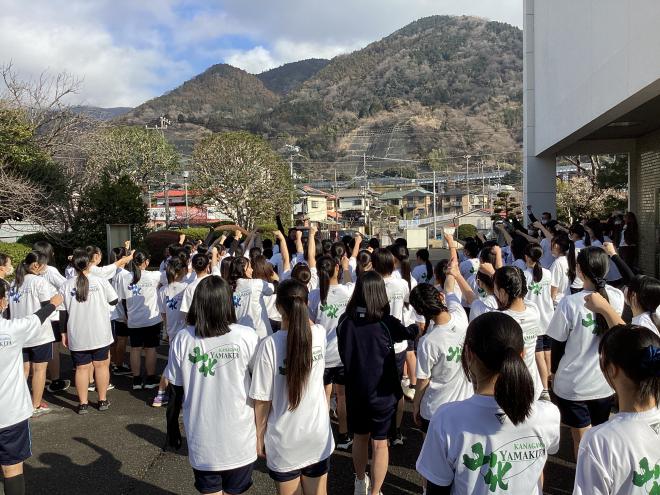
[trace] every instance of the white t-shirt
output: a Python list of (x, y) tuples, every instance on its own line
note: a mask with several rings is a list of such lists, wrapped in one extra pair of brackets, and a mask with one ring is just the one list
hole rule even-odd
[(473, 396), (473, 386), (467, 379), (462, 367), (461, 357), (468, 323), (467, 316), (459, 300), (452, 295), (446, 298), (446, 303), (449, 309), (450, 321), (443, 325), (431, 324), (425, 335), (420, 338), (417, 349), (417, 362), (416, 373), (417, 379), (430, 379), (429, 384), (425, 391), (420, 403), (420, 414), (425, 420), (430, 420), (437, 409), (445, 403), (463, 400)]
[[(12, 320), (26, 317), (32, 315), (41, 308), (41, 302), (47, 302), (57, 293), (56, 289), (43, 277), (32, 274), (27, 274), (22, 284), (17, 291), (15, 282), (12, 282), (8, 295), (9, 301), (10, 316)], [(46, 320), (41, 326), (41, 331), (34, 335), (26, 341), (24, 347), (33, 347), (49, 343), (55, 341), (52, 327), (50, 320)]]
[(492, 396), (475, 395), (464, 401), (443, 405), (433, 417), (421, 452), (416, 464), (417, 470), (424, 478), (439, 486), (452, 486), (451, 493), (457, 495), (469, 494), (474, 495), (511, 494), (542, 495), (541, 475), (549, 454), (558, 452), (560, 435), (560, 414), (556, 406), (548, 402), (538, 401), (534, 403), (530, 417), (524, 422), (516, 426), (510, 422)]
[(310, 319), (326, 329), (326, 343), (325, 364), (326, 368), (330, 368), (343, 366), (339, 355), (336, 330), (339, 319), (345, 312), (347, 304), (351, 297), (354, 289), (354, 284), (347, 285), (334, 285), (329, 287), (327, 297), (326, 304), (321, 304), (320, 289), (316, 289), (309, 294), (309, 307)]
[(540, 397), (543, 387), (535, 356), (536, 346), (538, 336), (541, 335), (539, 311), (537, 307), (532, 303), (525, 301), (525, 310), (521, 312), (514, 311), (510, 309), (502, 312), (510, 316), (518, 322), (521, 327), (523, 335), (525, 351), (524, 361), (533, 379), (536, 398)]
[(485, 298), (479, 298), (474, 300), (470, 307), (470, 311), (469, 320), (472, 321), (481, 315), (490, 311), (497, 310), (499, 306), (498, 302), (496, 298), (493, 294), (487, 294)]
[(566, 256), (559, 256), (550, 268), (551, 276), (551, 286), (557, 288), (557, 293), (555, 299), (555, 303), (559, 303), (564, 296), (571, 295), (571, 289), (583, 289), (583, 281), (577, 276), (577, 274), (572, 284), (570, 281), (568, 275), (569, 266), (568, 265), (568, 260)]
[(540, 243), (543, 250), (543, 255), (540, 260), (540, 263), (543, 268), (550, 269), (555, 260), (555, 258), (552, 253), (552, 248), (551, 241), (547, 238), (543, 238)]
[(533, 273), (533, 268), (528, 268), (524, 271), (528, 290), (525, 300), (534, 304), (538, 310), (540, 319), (540, 330), (539, 335), (545, 335), (550, 322), (554, 314), (554, 305), (551, 294), (551, 272), (542, 267), (543, 274), (540, 282), (534, 282)]
[(101, 278), (108, 280), (115, 276), (118, 267), (114, 264), (110, 264), (102, 267), (94, 266), (90, 267), (90, 274), (94, 275)]
[(271, 334), (272, 330), (268, 315), (268, 309), (266, 305), (265, 297), (270, 296), (274, 294), (274, 286), (260, 279), (238, 279), (233, 296), (234, 307), (238, 323), (254, 329), (258, 337), (262, 339)]
[(159, 285), (160, 273), (156, 271), (152, 271), (142, 270), (140, 279), (136, 285), (132, 283), (133, 276), (131, 272), (126, 271), (121, 274), (122, 279), (118, 294), (121, 299), (126, 300), (127, 318), (127, 326), (130, 328), (142, 328), (156, 325), (162, 321), (158, 301), (157, 290)]
[(660, 333), (658, 328), (653, 320), (652, 316), (650, 312), (646, 312), (632, 318), (632, 324), (644, 327), (649, 329), (655, 333), (656, 335), (660, 336)]
[[(566, 296), (559, 303), (546, 335), (560, 342), (566, 342), (565, 353), (560, 362), (553, 383), (553, 390), (560, 397), (567, 400), (582, 401), (606, 398), (614, 394), (613, 390), (608, 384), (600, 368), (598, 348), (600, 341), (600, 337), (594, 334), (596, 323), (596, 316), (585, 307), (585, 298), (592, 291), (583, 291), (574, 295)], [(608, 285), (606, 289), (610, 303), (615, 311), (620, 315), (624, 307), (624, 298), (622, 292)]]
[[(126, 313), (123, 305), (120, 300), (120, 302), (111, 308), (111, 320), (126, 323)], [(118, 295), (120, 290), (119, 288), (122, 282), (123, 278), (123, 273), (129, 273), (122, 268), (117, 268), (115, 274), (110, 281), (113, 288)]]
[(181, 311), (182, 300), (184, 296), (184, 292), (188, 286), (185, 282), (176, 281), (171, 284), (161, 287), (158, 292), (158, 297), (160, 313), (165, 315), (166, 327), (167, 334), (171, 342), (175, 335), (186, 326), (186, 314)]
[(171, 343), (168, 363), (164, 375), (172, 384), (184, 387), (183, 415), (190, 463), (194, 469), (208, 471), (221, 471), (234, 469), (256, 461), (256, 429), (254, 419), (253, 403), (248, 397), (251, 384), (251, 375), (257, 348), (258, 340), (252, 329), (232, 323), (229, 333), (217, 337), (203, 338), (195, 336), (195, 329), (189, 326), (177, 333)]
[(31, 417), (33, 412), (33, 408), (31, 396), (24, 374), (23, 367), (22, 350), (26, 345), (27, 341), (37, 339), (41, 333), (42, 324), (36, 315), (30, 315), (26, 317), (7, 320), (0, 318), (0, 429), (17, 424)]
[(89, 289), (86, 301), (80, 303), (76, 299), (76, 285), (79, 275), (65, 282), (59, 290), (64, 299), (64, 307), (68, 314), (67, 327), (68, 348), (72, 351), (87, 351), (99, 349), (110, 345), (114, 342), (108, 310), (108, 303), (118, 300), (118, 295), (107, 280), (95, 276), (90, 273), (88, 277)]
[(479, 258), (474, 258), (472, 259), (468, 259), (464, 261), (459, 264), (459, 268), (460, 272), (464, 279), (468, 279), (479, 271), (480, 263)]
[(65, 269), (64, 275), (66, 279), (69, 279), (75, 277), (76, 273), (76, 271), (74, 267), (72, 266), (67, 266)]
[(642, 413), (619, 413), (606, 423), (595, 427), (586, 432), (580, 444), (576, 472), (574, 495), (644, 495), (657, 493), (660, 488), (660, 410), (656, 408)]
[(192, 304), (193, 299), (196, 288), (200, 281), (210, 275), (207, 274), (203, 274), (199, 276), (195, 274), (195, 278), (188, 284), (184, 292), (181, 303), (180, 310), (183, 313), (188, 313)]
[(428, 273), (426, 262), (416, 266), (412, 271), (412, 276), (419, 284), (424, 283), (430, 283), (433, 277), (433, 273)]
[(255, 363), (250, 395), (255, 400), (272, 402), (265, 435), (266, 460), (268, 468), (276, 472), (288, 472), (312, 465), (328, 458), (334, 450), (334, 444), (323, 380), (325, 365), (324, 359), (326, 336), (326, 330), (318, 324), (311, 327), (312, 337), (312, 369), (299, 405), (294, 411), (289, 410), (288, 392), (285, 375), (286, 371), (287, 330), (283, 329), (267, 337), (260, 346)]
[[(44, 278), (58, 291), (67, 279), (61, 275), (57, 268), (51, 265), (47, 265), (46, 270), (41, 276)], [(52, 321), (59, 322), (59, 311), (65, 309), (60, 305), (57, 310), (50, 315), (49, 320)]]
[[(417, 315), (411, 305), (407, 308), (404, 306), (409, 302), (410, 290), (418, 285), (415, 280), (411, 278), (411, 287), (409, 288), (408, 283), (401, 278), (397, 278), (394, 274), (390, 277), (384, 278), (385, 285), (390, 307), (390, 314), (400, 320), (404, 326), (408, 326), (419, 321), (424, 322), (425, 320)], [(394, 350), (396, 354), (406, 351), (408, 346), (407, 341), (394, 343)]]

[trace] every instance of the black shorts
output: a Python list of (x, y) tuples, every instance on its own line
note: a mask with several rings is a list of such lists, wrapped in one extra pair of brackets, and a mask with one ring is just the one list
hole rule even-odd
[(561, 414), (561, 421), (566, 425), (573, 428), (584, 428), (590, 426), (597, 426), (608, 421), (614, 401), (614, 397), (584, 401), (572, 401), (556, 396), (556, 402)]
[(570, 291), (572, 296), (573, 295), (583, 291), (583, 289), (581, 288), (572, 288), (571, 286)]
[(59, 321), (50, 321), (53, 331), (53, 335), (56, 343), (57, 342), (61, 342), (62, 340), (62, 336), (61, 332), (60, 323)]
[(391, 408), (377, 410), (372, 408), (367, 404), (349, 404), (347, 406), (347, 413), (348, 429), (351, 433), (364, 435), (370, 434), (372, 439), (377, 440), (386, 440), (396, 417), (397, 406), (396, 402)]
[(108, 359), (110, 346), (106, 346), (101, 348), (93, 350), (81, 351), (70, 351), (71, 356), (74, 366), (75, 367), (89, 364), (93, 362), (93, 361), (97, 362), (104, 361)]
[(52, 360), (53, 354), (53, 342), (32, 347), (22, 348), (23, 357), (23, 362), (42, 363), (48, 362)]
[(551, 350), (551, 338), (546, 335), (542, 335), (537, 337), (536, 349), (535, 352), (540, 353), (540, 352), (549, 351)]
[(8, 427), (0, 429), (0, 465), (4, 466), (8, 466), (20, 463), (31, 457), (31, 434), (28, 419)]
[(407, 350), (402, 352), (395, 355), (395, 359), (397, 370), (399, 376), (399, 380), (402, 380), (403, 378), (405, 362), (406, 362), (406, 356)]
[(408, 343), (407, 352), (416, 352), (417, 350), (417, 341), (416, 339), (414, 340), (408, 340), (407, 343)]
[(110, 321), (112, 324), (113, 336), (116, 340), (117, 337), (129, 337), (130, 334), (126, 322), (122, 322), (115, 320)]
[(326, 458), (326, 459), (301, 469), (288, 472), (276, 472), (269, 469), (269, 475), (274, 481), (282, 483), (294, 480), (299, 478), (302, 476), (309, 478), (318, 478), (323, 476), (329, 472), (330, 462), (330, 457)]
[(346, 384), (344, 366), (337, 366), (339, 367), (325, 368), (324, 373), (324, 385), (326, 386), (331, 384), (344, 385)]
[(159, 323), (153, 326), (138, 328), (128, 328), (129, 332), (130, 346), (136, 348), (155, 348), (159, 346), (162, 324), (163, 323)]
[(426, 420), (425, 418), (421, 417), (420, 416), (421, 422), (421, 430), (426, 434), (430, 425), (430, 420)]
[(195, 487), (201, 494), (209, 494), (221, 491), (229, 495), (234, 495), (241, 494), (249, 490), (253, 483), (252, 478), (254, 463), (230, 470), (220, 471), (202, 471), (193, 469), (195, 480)]

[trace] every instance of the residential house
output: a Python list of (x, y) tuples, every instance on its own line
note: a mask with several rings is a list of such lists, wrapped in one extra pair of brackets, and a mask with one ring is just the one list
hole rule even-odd
[(310, 221), (326, 223), (328, 219), (328, 194), (323, 191), (304, 185), (296, 188), (297, 200), (294, 204), (294, 215), (299, 218)]

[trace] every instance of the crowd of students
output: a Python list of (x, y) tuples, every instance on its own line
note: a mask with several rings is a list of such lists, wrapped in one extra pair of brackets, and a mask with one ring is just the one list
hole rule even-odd
[[(433, 267), (428, 249), (416, 252), (417, 266), (412, 270), (407, 243), (399, 238), (388, 248), (358, 235), (335, 242), (319, 239), (314, 225), (305, 240), (301, 229), (274, 232), (275, 243), (244, 231), (194, 244), (183, 237), (169, 248), (160, 269), (149, 270), (149, 254), (122, 246), (112, 251), (113, 263), (100, 268), (101, 251), (93, 246), (74, 250), (64, 277), (52, 266), (52, 246), (40, 242), (22, 261), (0, 254), (0, 452), (6, 495), (24, 494), (22, 464), (30, 455), (29, 419), (50, 412), (42, 398), (45, 386), (57, 393), (71, 384), (60, 377), (59, 356), (62, 346), (70, 350), (80, 415), (89, 412), (89, 390), (97, 393), (96, 409), (109, 410), (110, 375), (131, 375), (133, 389), (154, 389), (153, 407), (167, 406), (167, 443), (180, 448), (179, 417), (182, 413), (196, 490), (205, 494), (240, 494), (251, 488), (254, 462), (262, 456), (279, 495), (325, 494), (333, 449), (352, 450), (355, 495), (380, 495), (389, 467), (389, 447), (405, 444), (401, 427), (406, 396), (413, 404), (413, 420), (426, 437), (416, 465), (427, 495), (475, 493), (542, 494), (545, 460), (558, 451), (561, 423), (570, 428), (577, 461), (575, 494), (660, 493), (660, 316), (660, 281), (634, 272), (637, 241), (633, 214), (606, 223), (595, 220), (564, 226), (545, 214), (540, 222), (530, 213), (530, 230), (515, 222), (496, 223), (496, 239), (474, 238), (459, 243), (446, 234), (450, 256)], [(156, 375), (156, 347), (169, 343), (169, 359), (162, 377)], [(333, 435), (331, 420), (338, 422), (338, 436)], [(129, 366), (125, 364), (126, 346), (130, 345)]]

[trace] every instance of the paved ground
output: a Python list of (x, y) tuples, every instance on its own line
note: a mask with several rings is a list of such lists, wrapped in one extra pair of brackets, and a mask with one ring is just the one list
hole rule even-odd
[[(45, 398), (56, 411), (32, 421), (33, 441), (33, 455), (26, 466), (27, 492), (32, 495), (87, 494), (92, 495), (111, 494), (115, 495), (126, 494), (155, 495), (160, 494), (194, 494), (192, 471), (187, 460), (185, 448), (179, 453), (163, 452), (165, 418), (163, 409), (154, 409), (149, 406), (153, 391), (130, 391), (130, 379), (126, 377), (113, 377), (117, 389), (108, 393), (112, 404), (110, 411), (103, 413), (93, 410), (86, 416), (77, 416), (74, 409), (77, 402), (73, 388), (67, 392), (56, 396), (47, 394)], [(391, 449), (390, 471), (383, 490), (386, 495), (421, 494), (420, 478), (414, 470), (414, 464), (422, 442), (421, 432), (411, 424), (410, 405), (408, 403), (403, 432), (407, 437), (406, 445)], [(546, 468), (546, 494), (557, 495), (571, 493), (573, 478), (572, 454), (568, 445), (564, 445), (560, 456), (552, 458)], [(328, 491), (332, 495), (352, 494), (353, 478), (352, 462), (349, 453), (336, 452), (333, 457)], [(263, 464), (259, 463), (254, 476), (255, 486), (249, 491), (250, 495), (276, 493)], [(164, 347), (158, 363), (164, 367)], [(90, 392), (90, 403), (96, 399), (95, 394)], [(69, 357), (62, 355), (63, 362), (69, 362)]]

